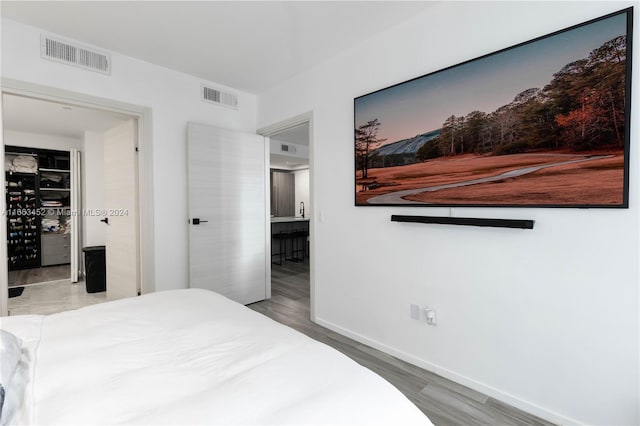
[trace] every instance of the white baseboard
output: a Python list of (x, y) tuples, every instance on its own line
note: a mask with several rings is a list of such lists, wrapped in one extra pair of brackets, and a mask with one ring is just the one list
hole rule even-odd
[(333, 323), (316, 317), (316, 323), (331, 330), (400, 359), (434, 373), (505, 403), (531, 414), (551, 422), (562, 425), (583, 425), (585, 423), (549, 410), (510, 394), (440, 366), (424, 360), (377, 341), (344, 328)]

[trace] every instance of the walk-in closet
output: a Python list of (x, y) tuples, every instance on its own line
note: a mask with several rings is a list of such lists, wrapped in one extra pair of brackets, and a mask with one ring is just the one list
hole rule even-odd
[(76, 216), (71, 215), (72, 206), (77, 203), (78, 191), (78, 170), (73, 166), (80, 161), (76, 151), (59, 151), (6, 145), (5, 150), (5, 181), (7, 238), (9, 281), (10, 295), (15, 295), (23, 291), (25, 285), (50, 282), (66, 279), (77, 281), (79, 223)]

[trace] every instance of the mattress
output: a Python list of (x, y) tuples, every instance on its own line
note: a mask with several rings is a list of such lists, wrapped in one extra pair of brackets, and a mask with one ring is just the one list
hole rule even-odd
[(8, 421), (19, 424), (164, 424), (287, 425), (291, 424), (340, 425), (430, 425), (428, 418), (391, 384), (334, 349), (213, 292), (198, 289), (160, 292), (91, 306), (76, 310), (45, 316), (21, 316), (1, 318), (0, 327), (20, 337), (23, 345), (25, 387), (20, 392), (20, 406)]

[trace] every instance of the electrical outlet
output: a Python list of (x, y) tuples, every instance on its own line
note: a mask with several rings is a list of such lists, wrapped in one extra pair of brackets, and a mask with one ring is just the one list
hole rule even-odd
[(434, 309), (429, 308), (425, 308), (424, 311), (426, 322), (430, 325), (437, 325), (436, 313)]
[(420, 320), (420, 308), (419, 306), (415, 304), (411, 304), (410, 307), (410, 315), (411, 319), (416, 320)]

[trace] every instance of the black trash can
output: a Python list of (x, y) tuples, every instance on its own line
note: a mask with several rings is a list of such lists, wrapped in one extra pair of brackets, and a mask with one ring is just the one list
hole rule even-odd
[(85, 280), (87, 293), (93, 293), (106, 291), (106, 269), (105, 246), (90, 246), (82, 249), (85, 259), (85, 271), (86, 275)]

